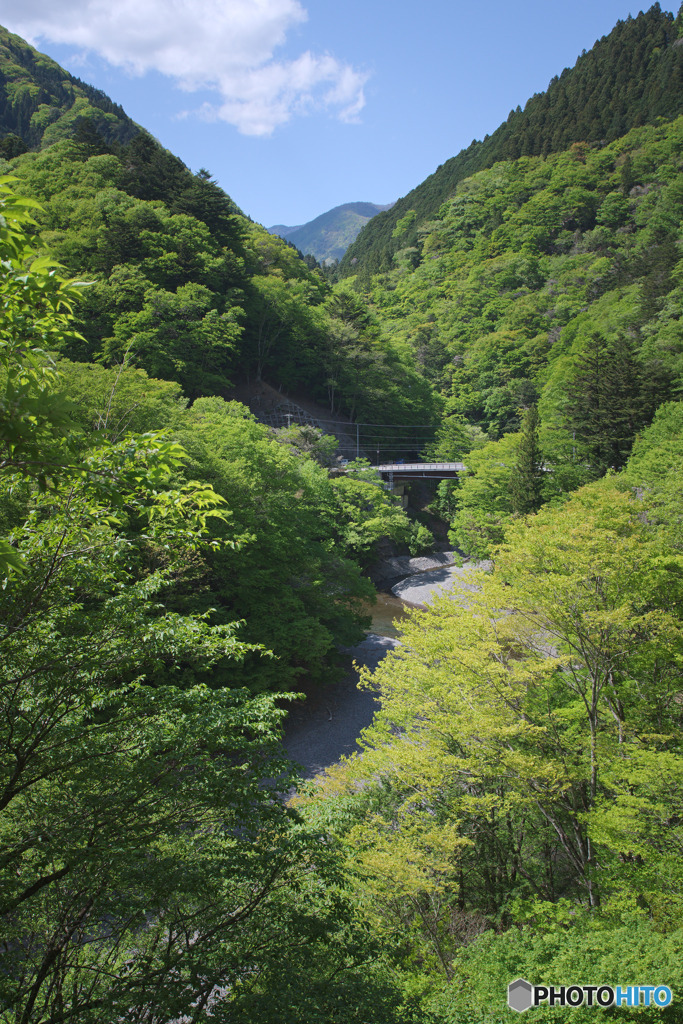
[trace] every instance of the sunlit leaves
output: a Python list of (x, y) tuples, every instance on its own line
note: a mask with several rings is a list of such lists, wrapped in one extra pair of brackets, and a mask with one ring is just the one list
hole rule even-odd
[(72, 324), (73, 304), (79, 292), (78, 286), (57, 276), (58, 265), (48, 258), (36, 258), (29, 236), (33, 223), (30, 214), (39, 204), (15, 196), (10, 188), (13, 178), (2, 178), (0, 183), (2, 222), (0, 226), (0, 258), (2, 262), (0, 285), (0, 467), (37, 480), (45, 487), (47, 480), (58, 474), (63, 456), (59, 452), (59, 439), (68, 423), (68, 408), (62, 396), (56, 393), (58, 377), (48, 352), (74, 333)]
[[(364, 752), (330, 771), (313, 800), (312, 814), (321, 815), (350, 845), (366, 894), (370, 894), (383, 927), (408, 927), (442, 964), (447, 977), (458, 972), (447, 925), (455, 911), (496, 920), (516, 911), (512, 898), (530, 901), (537, 919), (544, 899), (553, 906), (564, 900), (606, 915), (648, 913), (658, 929), (672, 928), (682, 905), (679, 822), (675, 812), (680, 790), (680, 696), (683, 650), (680, 612), (681, 570), (666, 540), (680, 517), (680, 489), (661, 486), (662, 459), (669, 458), (667, 480), (673, 485), (677, 464), (666, 429), (676, 421), (672, 409), (642, 446), (635, 494), (618, 477), (580, 490), (569, 502), (507, 525), (508, 543), (497, 550), (493, 572), (476, 575), (407, 620), (401, 643), (364, 682), (379, 689), (380, 711), (364, 736)], [(642, 486), (648, 478), (648, 459), (660, 475), (651, 495)], [(436, 917), (426, 911), (436, 890), (445, 894)]]

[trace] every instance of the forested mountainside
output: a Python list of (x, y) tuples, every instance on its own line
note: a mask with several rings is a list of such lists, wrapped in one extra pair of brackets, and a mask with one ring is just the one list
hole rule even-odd
[[(213, 1019), (218, 988), (224, 989), (222, 1019), (278, 1021), (292, 1010), (303, 1021), (367, 1001), (377, 1023), (399, 1011), (401, 995), (379, 967), (359, 970), (377, 951), (345, 888), (340, 857), (284, 803), (297, 778), (277, 742), (283, 710), (268, 690), (295, 689), (301, 676), (329, 678), (337, 645), (359, 637), (359, 603), (373, 592), (359, 571), (379, 536), (404, 537), (409, 523), (369, 470), (332, 481), (324, 466), (334, 459), (333, 439), (299, 430), (269, 431), (241, 405), (213, 395), (188, 403), (176, 382), (152, 379), (141, 369), (53, 359), (48, 354), (79, 340), (73, 318), (83, 286), (56, 275), (54, 261), (36, 254), (35, 201), (14, 195), (3, 177), (0, 297), (0, 573), (0, 789), (0, 1020), (50, 1024), (71, 1019), (104, 1024), (116, 1019), (176, 1021), (191, 1011), (196, 1021)], [(350, 972), (330, 984), (340, 953)]]
[(656, 3), (647, 12), (617, 23), (613, 31), (580, 56), (574, 67), (553, 78), (546, 92), (530, 97), (523, 110), (518, 105), (492, 135), (473, 143), (449, 160), (391, 208), (370, 221), (347, 251), (339, 269), (342, 275), (369, 274), (391, 269), (393, 253), (407, 244), (415, 245), (418, 223), (436, 216), (442, 203), (451, 197), (457, 184), (465, 178), (498, 162), (528, 155), (546, 155), (567, 149), (574, 142), (611, 142), (634, 126), (652, 123), (659, 117), (671, 118), (683, 112), (683, 48), (680, 43), (683, 21), (680, 11), (676, 20)]
[[(418, 224), (417, 245), (408, 244), (396, 253), (392, 271), (338, 284), (338, 292), (363, 293), (384, 333), (405, 361), (412, 361), (442, 399), (444, 414), (436, 443), (425, 453), (434, 458), (466, 460), (470, 473), (458, 485), (443, 483), (435, 507), (451, 522), (453, 541), (468, 554), (483, 557), (504, 537), (504, 524), (610, 470), (623, 468), (639, 430), (648, 425), (661, 403), (680, 396), (683, 383), (681, 312), (680, 243), (683, 212), (683, 117), (633, 129), (610, 145), (576, 143), (563, 153), (503, 161), (462, 181), (437, 218)], [(516, 464), (521, 444), (530, 461), (521, 480)]]
[[(128, 142), (108, 141), (99, 131), (99, 109), (83, 107), (80, 119), (69, 118), (71, 93), (64, 100), (63, 134), (54, 142), (46, 131), (33, 148), (3, 163), (16, 188), (35, 203), (34, 223), (25, 225), (35, 249), (58, 261), (65, 274), (88, 282), (77, 303), (79, 330), (54, 340), (71, 399), (80, 410), (76, 420), (87, 431), (95, 428), (107, 388), (116, 390), (107, 417), (107, 437), (119, 439), (132, 427), (142, 432), (165, 426), (189, 438), (197, 475), (230, 500), (232, 528), (243, 541), (198, 577), (196, 594), (174, 597), (188, 608), (217, 607), (216, 616), (225, 621), (247, 618), (242, 637), (276, 654), (273, 660), (250, 654), (229, 671), (233, 684), (286, 689), (298, 678), (322, 678), (334, 668), (337, 646), (359, 636), (360, 601), (372, 595), (358, 568), (369, 560), (372, 546), (384, 530), (401, 541), (411, 538), (407, 519), (367, 482), (327, 481), (327, 472), (314, 460), (302, 471), (300, 458), (318, 444), (284, 431), (278, 443), (239, 406), (224, 404), (234, 383), (264, 379), (281, 389), (299, 389), (328, 403), (331, 418), (343, 412), (368, 421), (436, 422), (439, 399), (411, 364), (403, 364), (361, 301), (336, 295), (318, 273), (311, 272), (291, 247), (248, 219), (203, 170), (196, 175), (140, 128)], [(192, 418), (213, 395), (217, 427), (215, 459), (181, 409), (193, 400)], [(43, 57), (11, 36), (12, 46), (22, 56), (24, 85), (37, 67), (39, 86)], [(319, 462), (330, 463), (330, 450), (319, 452)], [(125, 402), (135, 410), (127, 419)]]
[[(473, 575), (463, 600), (444, 596), (406, 623), (403, 641), (365, 682), (380, 688), (381, 710), (364, 736), (363, 754), (330, 769), (304, 801), (305, 819), (335, 836), (351, 857), (354, 892), (370, 911), (376, 933), (399, 940), (413, 995), (419, 985), (425, 1020), (447, 1024), (505, 1024), (508, 984), (521, 977), (533, 985), (598, 985), (629, 986), (647, 975), (652, 994), (611, 1005), (607, 1016), (620, 1020), (635, 1012), (649, 1020), (680, 1021), (683, 884), (679, 806), (683, 797), (683, 753), (681, 749), (682, 517), (683, 403), (661, 406), (653, 425), (642, 434), (625, 471), (586, 486), (530, 518), (518, 518), (495, 553), (492, 571)], [(549, 1006), (547, 1001), (531, 1011), (540, 1021), (591, 1021), (599, 1012), (595, 1006)], [(659, 992), (660, 1009), (654, 1009), (654, 986), (669, 986)]]
[(357, 202), (340, 205), (305, 224), (292, 227), (277, 225), (268, 228), (269, 232), (279, 236), (292, 243), (304, 255), (312, 254), (319, 263), (340, 261), (346, 250), (356, 237), (363, 226), (373, 217), (389, 207), (365, 202)]
[[(194, 175), (142, 130), (129, 139), (100, 131), (96, 107), (57, 138), (20, 136), (9, 121), (0, 198), (0, 1024), (176, 1024), (506, 1024), (508, 983), (518, 978), (560, 986), (640, 986), (634, 1005), (537, 1007), (534, 1020), (582, 1024), (603, 1017), (680, 1024), (683, 993), (683, 720), (683, 403), (682, 116), (641, 125), (632, 107), (612, 141), (580, 137), (558, 152), (510, 154), (464, 179), (430, 217), (399, 216), (391, 268), (329, 285), (287, 245), (248, 220), (204, 172)], [(335, 477), (336, 440), (309, 428), (269, 429), (229, 395), (230, 382), (262, 378), (324, 398), (358, 420), (439, 425), (423, 457), (465, 461), (468, 474), (440, 487), (434, 506), (465, 553), (491, 559), (463, 596), (411, 612), (402, 642), (364, 682), (381, 686), (379, 714), (363, 738), (364, 749), (288, 801), (298, 780), (279, 743), (285, 692), (330, 678), (340, 646), (360, 636), (371, 587), (364, 574), (380, 538), (411, 544), (416, 530), (367, 464)], [(642, 26), (673, 25), (657, 8), (617, 29), (637, 71)], [(652, 66), (675, 53), (662, 47)]]
[(125, 144), (142, 130), (105, 94), (71, 75), (47, 56), (38, 52), (23, 40), (0, 26), (0, 156), (12, 157), (27, 149), (51, 144), (66, 137), (95, 131), (105, 143)]
[[(24, 42), (4, 32), (6, 63), (0, 70), (0, 79), (10, 99), (0, 126), (11, 159), (4, 168), (20, 179), (23, 193), (38, 199), (44, 208), (38, 219), (44, 241), (69, 274), (94, 281), (81, 309), (83, 339), (63, 354), (80, 359), (118, 363), (126, 351), (129, 361), (155, 376), (179, 381), (188, 396), (222, 394), (237, 380), (262, 378), (287, 389), (302, 389), (357, 418), (380, 420), (430, 422), (436, 413), (430, 392), (410, 365), (403, 366), (389, 343), (382, 343), (379, 326), (348, 302), (340, 303), (320, 276), (309, 271), (295, 251), (244, 216), (204, 169), (195, 174), (96, 90), (85, 88)], [(55, 84), (48, 105), (46, 89), (54, 79)]]

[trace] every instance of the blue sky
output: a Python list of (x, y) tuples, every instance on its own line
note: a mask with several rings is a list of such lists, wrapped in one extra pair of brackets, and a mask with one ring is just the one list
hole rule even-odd
[(516, 104), (522, 105), (620, 20), (640, 11), (627, 0), (490, 0), (478, 5), (457, 0), (392, 0), (171, 0), (59, 0), (0, 0), (0, 21), (75, 74), (102, 89), (195, 171), (205, 166), (248, 215), (264, 224), (301, 224), (339, 204), (354, 201), (390, 202), (405, 194), (473, 139), (492, 132)]

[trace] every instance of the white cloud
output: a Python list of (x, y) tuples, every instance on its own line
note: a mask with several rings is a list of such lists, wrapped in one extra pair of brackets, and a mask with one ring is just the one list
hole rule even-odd
[(308, 18), (299, 0), (59, 0), (23, 0), (20, 11), (14, 0), (0, 0), (0, 18), (6, 26), (36, 44), (43, 40), (74, 45), (83, 50), (95, 52), (112, 64), (138, 76), (152, 69), (170, 77), (184, 90), (211, 89), (217, 92), (216, 102), (202, 106), (200, 115), (230, 123), (247, 135), (268, 135), (291, 118), (314, 109), (325, 109), (347, 122), (355, 121), (364, 105), (363, 87), (369, 76), (330, 55), (317, 55), (307, 52), (293, 60), (278, 60), (273, 56), (293, 28)]

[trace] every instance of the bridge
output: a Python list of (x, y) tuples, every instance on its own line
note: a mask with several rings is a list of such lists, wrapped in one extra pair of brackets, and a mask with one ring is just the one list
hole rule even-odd
[(459, 462), (441, 463), (415, 463), (397, 462), (377, 465), (373, 467), (391, 487), (396, 480), (404, 481), (422, 479), (435, 479), (439, 480), (456, 478), (458, 474), (467, 470), (465, 464)]
[[(324, 416), (324, 409), (307, 400), (302, 405), (277, 391), (262, 381), (248, 400), (250, 411), (263, 423), (275, 430), (281, 430), (295, 425), (314, 428), (322, 433), (336, 437), (338, 443), (337, 456), (343, 465), (333, 466), (332, 473), (346, 473), (344, 462), (360, 458), (367, 459), (391, 489), (394, 481), (404, 481), (424, 479), (452, 479), (468, 468), (462, 463), (413, 462), (419, 454), (433, 444), (439, 429), (438, 424), (374, 424), (328, 419)], [(391, 458), (397, 461), (384, 463), (379, 460)], [(246, 396), (237, 394), (238, 399), (244, 401)]]
[[(396, 462), (394, 463), (380, 463), (370, 467), (381, 476), (386, 489), (401, 499), (402, 506), (407, 508), (408, 498), (402, 484), (409, 481), (426, 480), (444, 480), (456, 478), (458, 474), (467, 471), (465, 464), (459, 462), (439, 463)], [(349, 473), (349, 468), (345, 466), (341, 469), (341, 473)]]

